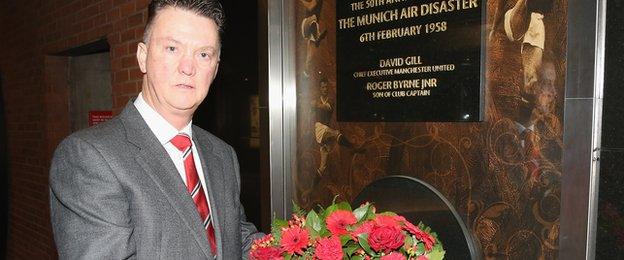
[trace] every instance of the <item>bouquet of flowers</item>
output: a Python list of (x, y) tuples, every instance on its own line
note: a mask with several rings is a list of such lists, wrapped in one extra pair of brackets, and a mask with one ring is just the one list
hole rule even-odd
[(432, 260), (443, 259), (445, 252), (435, 233), (421, 223), (417, 225), (412, 224), (403, 217), (391, 212), (377, 213), (375, 208), (371, 203), (366, 203), (353, 210), (347, 202), (335, 203), (324, 209), (320, 208), (319, 212), (312, 210), (307, 214), (295, 205), (293, 217), (290, 221), (275, 219), (272, 224), (272, 233), (254, 241), (249, 255), (251, 259), (259, 260), (272, 259), (314, 259), (327, 260), (354, 259), (361, 260), (368, 259), (397, 260), (401, 259)]

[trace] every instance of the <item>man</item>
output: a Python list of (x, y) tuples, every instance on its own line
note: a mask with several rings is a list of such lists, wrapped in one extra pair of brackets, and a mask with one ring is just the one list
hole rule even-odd
[(557, 95), (555, 87), (556, 75), (555, 65), (549, 55), (547, 55), (538, 69), (538, 78), (535, 87), (535, 96), (533, 105), (529, 107), (531, 110), (524, 113), (530, 113), (524, 123), (515, 122), (520, 136), (521, 145), (524, 149), (527, 171), (530, 175), (530, 181), (533, 183), (537, 182), (541, 174), (540, 164), (543, 159), (543, 148), (541, 136), (545, 134), (552, 136), (555, 133), (560, 133), (560, 128), (558, 119), (554, 114), (554, 109)]
[(253, 240), (261, 235), (251, 223), (246, 222), (243, 208), (239, 201), (240, 188), (239, 169), (236, 155), (231, 147), (209, 133), (191, 124), (193, 113), (206, 96), (217, 71), (220, 54), (220, 32), (223, 25), (223, 11), (217, 0), (153, 0), (148, 7), (148, 19), (143, 42), (138, 44), (137, 57), (143, 76), (142, 91), (136, 99), (128, 104), (119, 116), (107, 122), (73, 134), (60, 144), (54, 155), (50, 175), (52, 224), (59, 254), (61, 259), (125, 259), (129, 258), (150, 259), (240, 259), (246, 256)]
[[(553, 0), (513, 0), (505, 1), (501, 0), (496, 2), (494, 18), (489, 38), (492, 42), (496, 31), (501, 33), (507, 41), (508, 48), (503, 48), (503, 52), (510, 51), (514, 53), (519, 51), (522, 74), (518, 93), (509, 93), (517, 100), (516, 104), (508, 107), (520, 107), (520, 110), (529, 111), (524, 115), (529, 115), (535, 105), (536, 93), (540, 91), (535, 88), (539, 87), (537, 83), (539, 76), (539, 72), (545, 51), (546, 33), (546, 28), (544, 22), (545, 15), (553, 11)], [(518, 116), (510, 116), (513, 120), (522, 124), (526, 124), (527, 116), (520, 115)], [(509, 57), (504, 57), (505, 61), (505, 67), (509, 67)]]
[(524, 85), (521, 91), (523, 101), (529, 103), (534, 102), (535, 94), (536, 90), (534, 89), (538, 79), (538, 70), (541, 65), (543, 55), (546, 36), (546, 31), (543, 19), (545, 14), (551, 11), (553, 6), (552, 0), (518, 0), (513, 7), (505, 13), (503, 21), (504, 30), (508, 40), (512, 41), (521, 42), (521, 51), (524, 79)]
[(329, 98), (328, 86), (329, 82), (327, 78), (324, 75), (319, 82), (319, 98), (313, 101), (312, 106), (315, 110), (317, 115), (317, 120), (315, 123), (315, 138), (320, 147), (319, 154), (320, 152), (320, 159), (319, 166), (317, 169), (317, 173), (319, 177), (323, 176), (327, 168), (327, 160), (329, 155), (336, 143), (345, 147), (354, 149), (354, 153), (363, 153), (364, 149), (361, 145), (356, 148), (350, 140), (338, 130), (334, 129), (329, 126), (333, 113), (332, 103)]
[(321, 15), (321, 11), (323, 0), (300, 0), (306, 11), (305, 16), (301, 23), (301, 29), (302, 37), (306, 40), (307, 44), (306, 49), (306, 55), (305, 66), (303, 72), (304, 76), (309, 77), (311, 63), (314, 50), (313, 52), (314, 47), (318, 48), (321, 42), (326, 36), (327, 30), (321, 32), (319, 27), (319, 22)]
[[(495, 30), (503, 34), (509, 47), (502, 50), (511, 52), (504, 53), (502, 57), (519, 51), (522, 74), (517, 91), (511, 79), (503, 78), (502, 85), (507, 87), (497, 87), (497, 98), (501, 109), (514, 122), (525, 163), (525, 169), (531, 183), (535, 183), (539, 179), (541, 168), (540, 162), (542, 157), (539, 145), (539, 137), (540, 133), (536, 132), (535, 123), (544, 116), (545, 109), (552, 107), (554, 103), (554, 85), (545, 84), (544, 80), (554, 84), (554, 66), (551, 60), (552, 50), (545, 49), (546, 35), (546, 27), (544, 23), (545, 15), (551, 13), (554, 6), (552, 0), (511, 0), (509, 1), (497, 1), (498, 6), (495, 10), (494, 24), (489, 40), (493, 40)], [(504, 67), (511, 67), (506, 59)], [(510, 96), (512, 100), (508, 106), (506, 102)]]

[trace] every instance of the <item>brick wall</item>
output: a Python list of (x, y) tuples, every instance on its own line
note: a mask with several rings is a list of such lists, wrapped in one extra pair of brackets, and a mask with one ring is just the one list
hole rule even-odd
[(9, 154), (10, 202), (8, 259), (56, 259), (56, 253), (49, 221), (48, 186), (48, 170), (53, 150), (60, 140), (69, 133), (68, 103), (69, 95), (67, 80), (68, 58), (53, 55), (62, 51), (87, 44), (104, 38), (109, 42), (111, 49), (113, 108), (115, 114), (120, 112), (131, 96), (139, 92), (141, 75), (136, 62), (135, 55), (136, 45), (142, 36), (148, 0), (83, 0), (79, 1), (57, 0), (5, 0), (0, 2), (0, 70), (3, 80), (4, 102), (6, 111)]

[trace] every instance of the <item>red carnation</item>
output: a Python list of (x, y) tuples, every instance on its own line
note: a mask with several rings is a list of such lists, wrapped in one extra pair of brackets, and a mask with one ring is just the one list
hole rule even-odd
[(280, 260), (283, 259), (281, 255), (282, 251), (278, 248), (274, 247), (259, 247), (250, 252), (250, 258), (253, 260), (271, 260), (276, 259)]
[(412, 234), (419, 240), (423, 242), (426, 250), (428, 251), (432, 249), (432, 248), (435, 243), (435, 238), (426, 232), (423, 231), (409, 222), (404, 222), (406, 230)]
[(379, 226), (399, 226), (400, 222), (406, 221), (403, 217), (387, 215), (377, 215), (374, 220), (376, 225)]
[(357, 238), (358, 235), (363, 234), (367, 234), (371, 232), (374, 226), (374, 223), (371, 221), (367, 221), (360, 225), (356, 230), (352, 232), (352, 236), (356, 238)]
[(336, 210), (328, 216), (326, 221), (328, 230), (334, 235), (337, 236), (347, 234), (348, 232), (346, 228), (348, 226), (357, 223), (357, 220), (355, 216), (351, 211), (345, 210)]
[(420, 240), (424, 243), (425, 249), (428, 251), (432, 249), (435, 242), (435, 238), (427, 233), (426, 232), (422, 232), (420, 235), (416, 235), (416, 238)]
[(309, 239), (308, 231), (298, 226), (294, 226), (284, 230), (282, 234), (281, 245), (283, 250), (291, 254), (302, 254), (304, 249), (306, 248), (308, 243)]
[(401, 230), (398, 226), (393, 226), (385, 225), (383, 226), (375, 226), (370, 233), (368, 238), (368, 242), (372, 249), (378, 252), (382, 252), (387, 253), (400, 247), (403, 245), (405, 237)]
[(406, 257), (399, 253), (393, 252), (389, 254), (381, 257), (380, 260), (406, 260)]
[(315, 255), (316, 258), (322, 260), (334, 260), (338, 259), (338, 260), (342, 259), (343, 255), (342, 247), (340, 239), (335, 236), (333, 236), (329, 238), (323, 238), (319, 240), (318, 239)]

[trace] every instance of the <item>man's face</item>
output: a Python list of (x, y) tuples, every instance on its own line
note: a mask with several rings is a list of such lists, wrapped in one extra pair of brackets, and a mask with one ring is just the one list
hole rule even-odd
[(219, 35), (217, 26), (212, 19), (200, 16), (191, 11), (170, 7), (168, 7), (159, 11), (152, 24), (148, 44), (140, 43), (137, 56), (141, 70), (145, 74), (142, 90), (146, 101), (151, 105), (162, 115), (192, 115), (207, 95), (210, 86), (217, 73), (220, 51)]
[(542, 64), (539, 83), (540, 90), (537, 96), (536, 104), (537, 108), (540, 112), (544, 114), (551, 113), (554, 106), (555, 101), (556, 97), (555, 85), (556, 75), (556, 71), (554, 66), (551, 62), (547, 62)]
[(320, 95), (323, 96), (327, 96), (328, 94), (328, 87), (327, 82), (321, 82), (320, 85)]

